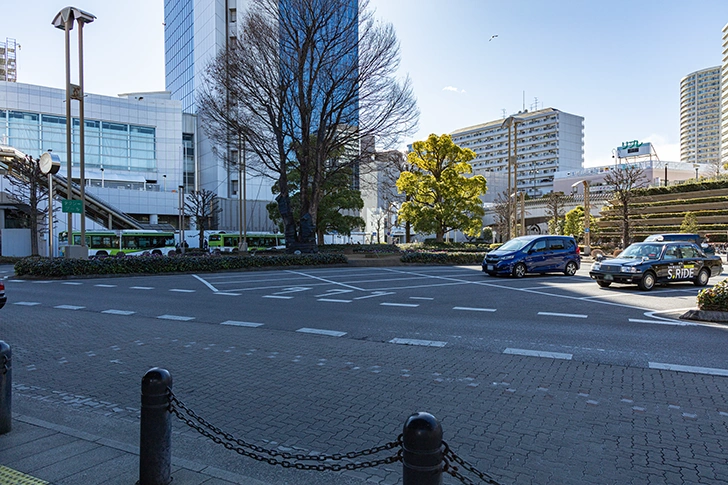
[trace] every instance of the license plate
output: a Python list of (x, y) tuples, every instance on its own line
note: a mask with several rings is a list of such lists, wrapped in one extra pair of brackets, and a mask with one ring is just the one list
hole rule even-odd
[(487, 270), (489, 270), (489, 271), (494, 269), (494, 265), (487, 265)]
[(613, 281), (613, 276), (609, 274), (605, 274), (607, 275), (604, 275), (604, 280), (607, 281)]

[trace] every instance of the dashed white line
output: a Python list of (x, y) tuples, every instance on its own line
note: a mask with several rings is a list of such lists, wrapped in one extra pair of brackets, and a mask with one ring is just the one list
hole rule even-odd
[(297, 332), (304, 333), (323, 335), (336, 337), (340, 337), (346, 335), (346, 332), (344, 332), (329, 330), (309, 328), (304, 328), (297, 329)]
[(48, 284), (52, 282), (50, 281), (34, 281), (31, 283), (36, 284)]
[(420, 304), (399, 303), (392, 303), (384, 302), (379, 304), (382, 306), (403, 307), (407, 307), (411, 308), (420, 306), (418, 305)]
[(654, 320), (636, 319), (630, 318), (628, 322), (637, 323), (645, 323), (665, 325), (682, 326), (699, 326), (698, 324), (691, 322), (676, 321), (666, 320)]
[(64, 305), (60, 305), (53, 307), (57, 309), (74, 310), (79, 310), (85, 308), (84, 306)]
[(228, 296), (240, 296), (242, 295), (238, 293), (224, 292), (216, 292), (215, 295)]
[(165, 314), (157, 317), (159, 319), (171, 320), (180, 321), (190, 321), (195, 319), (195, 317), (183, 316)]
[(187, 293), (192, 293), (196, 292), (196, 290), (186, 289), (171, 289), (168, 291), (172, 292)]
[(272, 295), (264, 295), (263, 298), (283, 299), (291, 299), (294, 297), (290, 296)]
[(40, 305), (40, 302), (29, 302), (22, 301), (18, 302), (14, 302), (13, 304), (23, 306), (33, 306)]
[(408, 298), (415, 300), (426, 300), (430, 301), (435, 299), (431, 297), (421, 297), (413, 296)]
[(351, 300), (338, 299), (326, 298), (318, 298), (317, 301), (325, 302), (344, 303), (350, 303), (353, 301)]
[(699, 367), (663, 363), (649, 362), (649, 368), (654, 369), (693, 373), (723, 376), (728, 376), (728, 369)]
[(74, 286), (82, 285), (82, 283), (78, 282), (63, 282), (60, 284), (65, 285), (76, 285)]
[(239, 321), (227, 320), (229, 321), (221, 322), (221, 325), (237, 326), (241, 327), (245, 327), (256, 328), (264, 325), (263, 323), (245, 322)]
[(551, 358), (555, 359), (572, 360), (573, 355), (568, 353), (564, 353), (541, 351), (522, 349), (510, 348), (506, 348), (503, 353), (506, 354), (527, 356)]
[(108, 284), (96, 284), (93, 286), (103, 288), (116, 288), (117, 286), (118, 285)]
[(391, 343), (405, 345), (421, 346), (434, 347), (443, 347), (448, 343), (443, 341), (436, 341), (416, 339), (402, 338), (394, 338), (388, 342)]
[(549, 316), (565, 317), (570, 318), (588, 318), (588, 315), (580, 314), (555, 313), (551, 312), (538, 312), (538, 315)]
[(496, 312), (496, 309), (487, 308), (467, 307), (453, 307), (453, 310), (471, 311), (488, 312)]
[(130, 288), (130, 289), (139, 290), (152, 290), (155, 288), (153, 287), (135, 286), (131, 287)]
[(110, 309), (108, 310), (103, 311), (100, 313), (107, 314), (120, 315), (127, 316), (132, 315), (136, 313), (135, 311), (130, 311), (122, 310)]

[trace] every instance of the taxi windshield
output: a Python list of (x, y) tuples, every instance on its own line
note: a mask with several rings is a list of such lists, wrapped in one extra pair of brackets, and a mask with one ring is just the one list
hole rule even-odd
[(642, 259), (655, 260), (659, 259), (662, 249), (662, 245), (648, 244), (633, 244), (626, 248), (619, 256), (619, 258), (632, 259)]

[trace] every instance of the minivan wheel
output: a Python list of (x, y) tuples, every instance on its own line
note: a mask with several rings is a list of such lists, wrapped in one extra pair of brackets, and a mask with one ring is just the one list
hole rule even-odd
[(643, 278), (639, 281), (638, 285), (641, 290), (645, 291), (649, 291), (654, 288), (656, 282), (656, 278), (654, 273), (650, 272), (646, 272), (643, 276)]
[(526, 268), (525, 264), (522, 263), (518, 263), (514, 268), (512, 272), (513, 276), (517, 278), (522, 278), (525, 276), (526, 272)]
[(702, 269), (699, 273), (697, 277), (695, 278), (694, 283), (697, 286), (706, 286), (710, 277), (710, 272), (706, 269)]
[(571, 261), (568, 261), (566, 265), (564, 270), (564, 274), (568, 276), (573, 276), (576, 274), (577, 270), (577, 266), (575, 262)]

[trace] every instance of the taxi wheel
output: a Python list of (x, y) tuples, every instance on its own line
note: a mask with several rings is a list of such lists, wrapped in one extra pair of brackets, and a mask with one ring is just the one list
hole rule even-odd
[(656, 278), (654, 273), (650, 272), (646, 272), (641, 279), (638, 284), (639, 288), (644, 291), (649, 291), (654, 288), (656, 282)]
[(525, 264), (521, 263), (518, 263), (514, 268), (512, 272), (513, 276), (517, 278), (523, 278), (525, 275), (527, 271)]
[(597, 283), (599, 287), (606, 288), (610, 286), (611, 285), (611, 281), (597, 280)]
[(564, 270), (564, 274), (568, 276), (573, 276), (576, 274), (577, 270), (577, 266), (575, 262), (571, 261), (569, 261), (566, 265)]
[(695, 286), (706, 286), (710, 277), (710, 274), (708, 270), (704, 269), (702, 269), (694, 281)]

